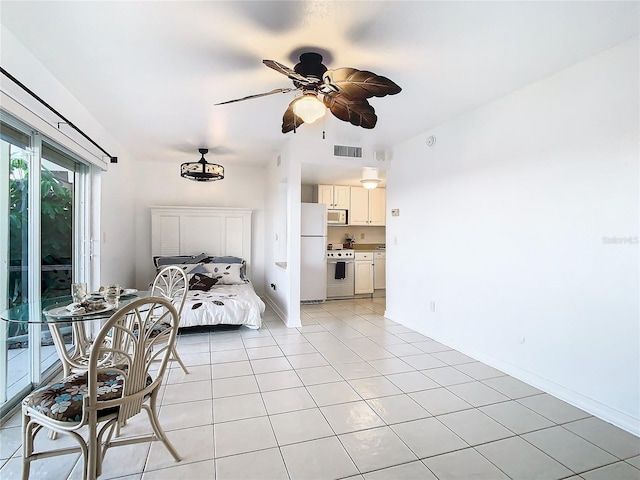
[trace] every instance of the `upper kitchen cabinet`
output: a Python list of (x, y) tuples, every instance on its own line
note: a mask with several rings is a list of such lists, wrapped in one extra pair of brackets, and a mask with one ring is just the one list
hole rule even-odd
[(383, 187), (369, 190), (362, 187), (350, 187), (350, 196), (349, 225), (385, 226), (386, 220), (386, 191)]
[(317, 185), (317, 203), (326, 203), (328, 209), (350, 209), (350, 186), (334, 185)]

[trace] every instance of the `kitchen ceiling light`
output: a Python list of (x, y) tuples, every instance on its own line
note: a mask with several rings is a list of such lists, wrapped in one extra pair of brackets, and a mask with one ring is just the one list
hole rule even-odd
[(375, 189), (381, 181), (378, 177), (378, 173), (377, 169), (373, 168), (369, 168), (365, 167), (362, 173), (362, 178), (360, 181), (362, 185), (365, 189)]
[(294, 114), (301, 118), (306, 123), (312, 123), (325, 115), (326, 109), (325, 105), (320, 101), (314, 93), (306, 93), (293, 104), (293, 110)]
[(375, 189), (381, 181), (378, 179), (362, 179), (360, 182), (365, 189)]
[(224, 179), (224, 167), (220, 165), (209, 163), (205, 160), (204, 155), (208, 153), (208, 149), (202, 148), (198, 150), (201, 155), (201, 159), (197, 162), (186, 162), (181, 165), (181, 176), (188, 179), (196, 181), (214, 181)]

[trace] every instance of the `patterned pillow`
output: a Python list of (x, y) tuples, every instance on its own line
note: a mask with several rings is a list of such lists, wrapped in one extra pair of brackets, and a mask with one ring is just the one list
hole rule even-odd
[(239, 263), (244, 263), (244, 260), (242, 258), (234, 256), (222, 256), (220, 257), (209, 257), (211, 258), (210, 263), (226, 263), (230, 264)]
[(189, 255), (173, 256), (157, 256), (153, 258), (156, 268), (170, 265), (179, 264), (196, 264), (201, 262), (209, 257), (209, 256), (203, 253), (196, 256)]
[[(198, 273), (206, 274), (208, 273), (204, 268), (202, 263), (197, 263), (193, 264), (180, 264), (172, 265), (180, 268), (185, 271), (188, 276)], [(165, 266), (158, 267), (156, 273), (160, 273), (163, 269), (171, 265), (163, 265)]]
[(244, 279), (246, 278), (246, 261), (240, 257), (232, 256), (223, 256), (219, 257), (210, 257), (210, 263), (215, 263), (238, 264), (242, 265), (240, 272), (241, 278)]
[(213, 278), (217, 280), (217, 284), (232, 285), (242, 284), (246, 283), (241, 274), (242, 264), (240, 263), (227, 264), (219, 263), (214, 263), (210, 264), (204, 264), (203, 266)]
[(197, 274), (192, 275), (189, 281), (189, 290), (196, 290), (209, 291), (211, 287), (217, 283), (217, 279), (215, 279), (209, 274), (195, 273)]

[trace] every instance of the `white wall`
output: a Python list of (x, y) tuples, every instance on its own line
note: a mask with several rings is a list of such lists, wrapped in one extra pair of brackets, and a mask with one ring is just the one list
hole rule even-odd
[[(137, 159), (132, 174), (134, 181), (132, 187), (135, 191), (135, 199), (127, 215), (134, 217), (135, 231), (135, 240), (133, 246), (135, 253), (135, 276), (136, 288), (147, 288), (155, 274), (151, 252), (151, 218), (149, 208), (153, 206), (207, 206), (245, 208), (252, 209), (252, 261), (250, 267), (250, 275), (258, 294), (262, 294), (264, 282), (264, 214), (265, 168), (225, 166), (225, 179), (213, 182), (196, 182), (180, 177), (180, 164), (155, 160)], [(198, 155), (195, 151), (191, 157), (186, 156), (184, 161), (198, 161)], [(104, 202), (111, 198), (105, 191)]]
[(136, 176), (135, 162), (125, 158), (119, 158), (118, 164), (109, 164), (109, 169), (101, 174), (100, 240), (100, 285), (105, 285), (109, 283), (117, 283), (126, 288), (147, 289), (148, 283), (142, 285), (137, 282), (135, 269), (137, 248), (136, 234), (135, 199), (138, 191), (142, 190)]
[[(400, 217), (387, 216), (387, 316), (444, 343), (537, 386), (627, 430), (640, 435), (640, 386), (638, 246), (639, 193), (638, 38), (590, 59), (397, 146), (388, 176), (387, 207), (400, 209)], [(629, 238), (632, 243), (606, 244), (605, 237)], [(425, 138), (436, 134), (436, 147), (426, 147)]]
[[(99, 258), (100, 272), (93, 271), (88, 274), (95, 284), (116, 281), (129, 285), (134, 283), (133, 262), (136, 249), (130, 248), (134, 243), (134, 219), (131, 214), (131, 207), (136, 186), (132, 182), (129, 154), (114, 140), (106, 129), (96, 121), (84, 107), (4, 26), (0, 25), (2, 67), (17, 79), (54, 107), (112, 155), (119, 158), (119, 164), (107, 164), (107, 171), (101, 173), (101, 217), (97, 223), (100, 227), (100, 238), (96, 238), (95, 256)], [(99, 164), (104, 155), (68, 126), (61, 125), (59, 134), (52, 137), (81, 156)], [(10, 81), (3, 79), (2, 90), (13, 97), (26, 107), (36, 113), (43, 122), (55, 127), (61, 119), (49, 111)], [(99, 188), (99, 181), (91, 188)]]
[[(278, 157), (268, 168), (266, 197), (265, 202), (267, 208), (265, 249), (266, 253), (265, 274), (266, 291), (265, 299), (274, 309), (288, 327), (301, 327), (300, 310), (300, 222), (301, 172), (298, 148), (289, 140)], [(282, 232), (286, 232), (286, 243), (283, 248), (280, 244)], [(276, 241), (276, 233), (281, 237)], [(276, 285), (275, 289), (271, 288), (271, 284)]]
[[(265, 237), (264, 241), (265, 257), (265, 301), (271, 306), (281, 319), (286, 322), (289, 316), (289, 300), (290, 270), (288, 266), (288, 257), (289, 239), (277, 238), (289, 229), (287, 208), (288, 200), (288, 174), (289, 156), (286, 149), (267, 166), (265, 198)], [(286, 242), (281, 246), (279, 241)]]

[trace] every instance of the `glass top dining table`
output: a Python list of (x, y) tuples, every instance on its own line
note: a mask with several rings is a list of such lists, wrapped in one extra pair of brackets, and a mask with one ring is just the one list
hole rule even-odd
[[(72, 296), (61, 296), (20, 304), (0, 312), (0, 319), (7, 322), (14, 322), (36, 324), (67, 323), (80, 322), (84, 322), (101, 319), (109, 318), (118, 308), (107, 308), (94, 312), (77, 314), (66, 309), (72, 302)], [(139, 298), (150, 296), (150, 291), (137, 291), (135, 294), (123, 296), (119, 299), (118, 309)]]
[[(67, 376), (73, 371), (81, 371), (87, 368), (88, 353), (92, 346), (94, 334), (100, 328), (99, 321), (108, 318), (120, 308), (138, 299), (150, 296), (150, 291), (138, 291), (131, 295), (121, 296), (117, 308), (105, 308), (97, 312), (77, 314), (66, 309), (72, 302), (72, 296), (64, 296), (29, 302), (15, 306), (0, 313), (0, 319), (6, 322), (18, 322), (30, 324), (46, 324), (49, 328), (53, 342), (63, 367), (63, 376)], [(71, 326), (72, 341), (69, 347), (66, 343), (63, 331), (67, 326)]]

